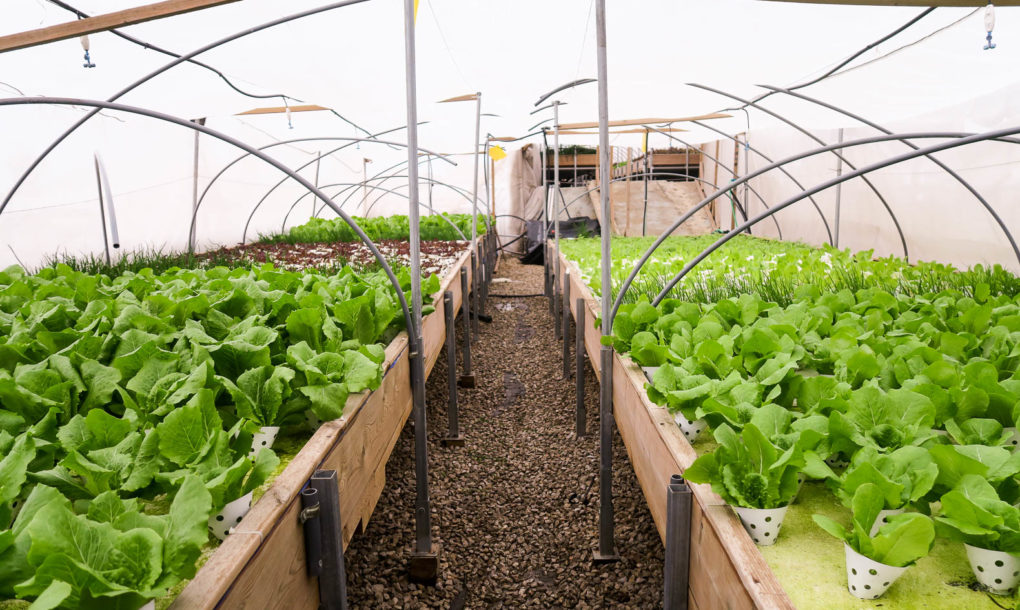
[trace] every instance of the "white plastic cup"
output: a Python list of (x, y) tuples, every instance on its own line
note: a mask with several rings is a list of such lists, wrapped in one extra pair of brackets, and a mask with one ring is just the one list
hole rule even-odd
[(697, 438), (707, 427), (707, 423), (704, 419), (700, 419), (693, 421), (687, 419), (679, 410), (674, 416), (674, 420), (685, 436), (689, 443), (693, 443)]
[(321, 426), (323, 422), (313, 411), (309, 409), (305, 413), (306, 420), (309, 425), (312, 429), (316, 429)]
[(908, 567), (895, 567), (880, 563), (864, 556), (854, 550), (849, 545), (844, 544), (845, 550), (847, 579), (849, 592), (856, 597), (868, 600), (877, 598), (883, 595), (896, 580), (906, 571)]
[(641, 367), (644, 374), (648, 382), (652, 384), (653, 377), (655, 373), (660, 367), (657, 366), (653, 367)]
[(235, 526), (240, 523), (251, 507), (253, 492), (248, 492), (247, 494), (225, 505), (222, 510), (208, 520), (208, 527), (210, 532), (220, 540), (224, 540)]
[(888, 522), (889, 517), (906, 512), (904, 508), (899, 508), (897, 509), (885, 509), (881, 510), (872, 526), (869, 536), (874, 537), (878, 532), (880, 528)]
[(1007, 595), (1020, 584), (1020, 558), (1005, 552), (984, 549), (965, 544), (967, 555), (973, 572), (980, 584), (996, 595)]
[(733, 507), (745, 529), (751, 537), (755, 544), (761, 546), (769, 546), (775, 543), (788, 508), (785, 506), (777, 509), (761, 509), (738, 507)]
[(845, 468), (849, 466), (850, 462), (838, 454), (834, 454), (825, 459), (825, 463), (834, 469)]
[(248, 457), (255, 457), (260, 450), (264, 448), (271, 448), (275, 441), (281, 427), (261, 427), (258, 433), (253, 435), (252, 446)]
[(141, 606), (140, 606), (138, 610), (155, 610), (155, 600), (151, 600), (146, 603)]

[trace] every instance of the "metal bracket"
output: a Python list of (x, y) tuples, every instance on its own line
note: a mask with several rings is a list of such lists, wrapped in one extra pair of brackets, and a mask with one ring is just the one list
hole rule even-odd
[(320, 513), (320, 505), (316, 504), (302, 509), (299, 515), (299, 523), (303, 525), (309, 521), (318, 517)]

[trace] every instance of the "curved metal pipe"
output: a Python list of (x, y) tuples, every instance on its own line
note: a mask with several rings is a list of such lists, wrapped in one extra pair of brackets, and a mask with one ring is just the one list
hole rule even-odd
[[(813, 194), (865, 174), (923, 156), (975, 143), (1020, 133), (1020, 127), (1012, 127), (978, 134), (922, 148), (883, 160), (826, 181), (777, 205), (774, 209), (763, 213), (743, 223), (739, 229), (746, 228), (783, 209), (803, 199), (809, 194)], [(735, 236), (735, 232), (723, 236), (690, 261), (663, 289), (655, 299), (652, 305), (658, 305), (661, 301), (676, 284), (704, 259)]]
[[(372, 176), (373, 179), (382, 176), (388, 172), (395, 171), (402, 166), (407, 165), (408, 161), (405, 159), (382, 170)], [(326, 206), (322, 204), (313, 215), (313, 217), (318, 217), (324, 210)], [(348, 195), (340, 205), (342, 207), (354, 196), (353, 192)], [(342, 192), (353, 191), (355, 187), (345, 187)], [(418, 162), (419, 166), (426, 161), (421, 158)]]
[[(709, 91), (734, 100), (757, 109), (785, 123), (822, 146), (827, 145), (824, 141), (791, 120), (752, 101), (744, 99), (732, 94), (700, 84), (688, 83), (689, 86)], [(862, 175), (860, 179), (872, 190), (888, 213), (900, 238), (905, 260), (909, 261), (909, 253), (905, 237), (897, 217), (885, 199), (874, 185), (867, 177)], [(840, 159), (852, 170), (857, 168), (839, 152), (832, 151), (835, 156)]]
[[(201, 54), (233, 41), (276, 26), (310, 16), (351, 5), (362, 3), (368, 0), (343, 0), (280, 18), (249, 28), (203, 46), (195, 50), (180, 56), (117, 92), (105, 101), (112, 103), (153, 78)], [(96, 107), (57, 137), (30, 165), (19, 177), (0, 203), (0, 215), (4, 211), (16, 193), (29, 176), (53, 150), (75, 131), (101, 111), (101, 107)]]
[[(734, 179), (738, 177), (735, 171), (724, 165), (715, 157), (704, 151), (700, 151), (700, 154), (706, 156), (729, 173)], [(653, 127), (644, 126), (681, 143), (689, 149), (693, 147), (686, 141), (667, 132), (661, 131)], [(766, 210), (770, 209), (763, 197), (748, 182), (746, 186), (757, 198), (762, 204)], [(783, 239), (781, 228), (775, 216), (771, 217), (777, 230), (779, 239)], [(655, 176), (654, 171), (646, 175)], [(746, 212), (743, 219), (747, 220)], [(711, 185), (717, 188), (717, 185)]]
[[(624, 295), (643, 266), (654, 252), (668, 237), (674, 231), (696, 213), (711, 202), (742, 183), (784, 165), (833, 150), (874, 143), (893, 141), (901, 139), (960, 138), (971, 137), (976, 134), (956, 132), (923, 132), (904, 134), (875, 136), (828, 145), (794, 155), (763, 167), (732, 183), (714, 193), (691, 208), (658, 237), (639, 259), (621, 286), (621, 289), (613, 304), (613, 314), (617, 311)], [(987, 138), (1020, 145), (1020, 139), (1004, 137)]]
[[(1020, 261), (1020, 250), (1013, 236), (1002, 219), (986, 199), (967, 181), (955, 171), (944, 163), (931, 155), (925, 155), (926, 158), (942, 169), (971, 193), (992, 217), (999, 226), (1009, 242), (1019, 263)], [(853, 119), (886, 134), (892, 134), (892, 131), (867, 119), (831, 104), (788, 89), (766, 85), (757, 85), (773, 92), (783, 93), (792, 96), (828, 109)], [(900, 140), (903, 144), (914, 150), (919, 150), (918, 146), (906, 140)]]
[[(445, 182), (434, 180), (427, 180), (431, 183), (448, 188), (466, 200), (471, 204), (471, 197), (465, 190)], [(408, 177), (405, 175), (394, 175), (382, 178), (383, 183), (384, 182), (391, 179), (406, 178)], [(382, 197), (376, 198), (366, 211), (366, 218), (369, 212), (374, 208), (374, 205), (380, 201)], [(372, 182), (371, 178), (368, 182)]]
[[(405, 199), (409, 199), (408, 195), (376, 185), (369, 185), (363, 182), (357, 183), (336, 183), (320, 186), (320, 190), (341, 186), (355, 186), (362, 187), (372, 190), (379, 190), (384, 191), (384, 194), (391, 194)], [(464, 241), (468, 239), (455, 223), (454, 223), (442, 213), (435, 210), (427, 202), (419, 201), (419, 206), (442, 217), (450, 226), (454, 228)], [(291, 206), (291, 210), (309, 193), (305, 193)], [(285, 224), (281, 226), (281, 232), (285, 232)], [(425, 179), (430, 183), (435, 181)], [(332, 197), (339, 196), (339, 192)], [(283, 222), (286, 223), (286, 216)], [(444, 186), (448, 186), (447, 185), (439, 183)]]
[(245, 151), (291, 177), (304, 187), (315, 193), (319, 199), (329, 204), (352, 229), (369, 249), (392, 284), (403, 313), (408, 336), (409, 348), (416, 350), (420, 349), (409, 307), (400, 283), (392, 269), (374, 243), (354, 220), (330, 200), (323, 192), (297, 173), (272, 157), (228, 135), (203, 125), (153, 110), (109, 102), (83, 99), (52, 97), (22, 97), (0, 99), (0, 107), (27, 105), (83, 106), (123, 112), (147, 117), (184, 127), (201, 133)]
[[(367, 140), (363, 138), (339, 138), (307, 137), (274, 142), (258, 148), (258, 150), (266, 150), (273, 147), (301, 142), (330, 140), (337, 139), (342, 140), (348, 143), (331, 150), (326, 153), (319, 153), (309, 164), (314, 163), (345, 148)], [(209, 182), (203, 190), (194, 207), (189, 230), (189, 244), (195, 241), (195, 229), (197, 214), (210, 190), (217, 180), (236, 164), (251, 155), (243, 154), (224, 166)], [(371, 141), (385, 143), (387, 142), (377, 140), (377, 136), (407, 128), (406, 125), (370, 135)], [(189, 246), (189, 254), (193, 253)], [(298, 169), (303, 169), (307, 164)]]
[[(686, 174), (661, 172), (654, 175), (687, 178), (710, 186), (717, 189), (720, 187), (712, 182)], [(595, 187), (584, 192), (573, 199), (564, 205), (563, 211), (566, 211), (567, 207), (586, 197), (591, 193), (598, 191), (600, 187)], [(734, 198), (737, 208), (741, 215), (746, 221), (748, 217), (745, 211), (741, 206), (738, 200)], [(628, 177), (621, 177), (609, 181), (612, 183), (626, 180)], [(634, 174), (629, 177), (636, 177), (649, 176), (653, 174)], [(545, 234), (548, 235), (548, 227)]]
[[(287, 181), (288, 177), (286, 176), (270, 188), (256, 204), (249, 215), (244, 228), (242, 238), (242, 245), (246, 240), (247, 231), (255, 213), (260, 207), (278, 187)], [(306, 141), (320, 141), (324, 140), (333, 141), (338, 140), (370, 143), (387, 144), (406, 148), (407, 144), (405, 143), (363, 138), (343, 137), (323, 137), (319, 138), (310, 138)], [(445, 156), (419, 147), (418, 151), (434, 155), (453, 165), (457, 164)], [(315, 163), (321, 156), (321, 155), (296, 168), (295, 171), (299, 171)], [(326, 155), (331, 154), (336, 151), (331, 151)]]
[[(774, 161), (759, 150), (753, 147), (747, 142), (741, 142), (735, 137), (728, 134), (722, 130), (698, 120), (693, 120), (691, 123), (710, 130), (732, 141), (736, 144), (745, 146), (747, 150), (756, 154), (768, 163), (773, 163)], [(825, 216), (820, 207), (813, 197), (809, 198), (824, 225), (828, 238), (829, 244), (835, 246), (834, 238), (829, 224)], [(803, 191), (805, 188), (785, 167), (779, 167), (778, 170), (792, 181), (796, 187)]]

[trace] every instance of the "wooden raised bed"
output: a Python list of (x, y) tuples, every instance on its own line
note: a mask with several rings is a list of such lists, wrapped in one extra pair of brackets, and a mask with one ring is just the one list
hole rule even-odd
[[(692, 484), (693, 498), (691, 532), (689, 606), (699, 610), (760, 608), (765, 609), (791, 609), (795, 607), (734, 513), (708, 485)], [(644, 388), (646, 380), (641, 369), (630, 359), (614, 353), (613, 364), (613, 405), (616, 424), (661, 538), (665, 541), (667, 485), (671, 476), (683, 472), (697, 456), (668, 411), (650, 401)], [(585, 307), (584, 344), (595, 373), (600, 377), (600, 332), (594, 324), (602, 308), (581, 279), (579, 267), (558, 252), (564, 277), (569, 274), (570, 310), (576, 321), (577, 298), (583, 298)], [(550, 242), (548, 251), (556, 252), (554, 243)], [(562, 289), (563, 278), (555, 278)]]
[[(385, 484), (385, 465), (412, 410), (412, 401), (407, 334), (403, 331), (387, 346), (383, 381), (377, 390), (349, 396), (341, 419), (323, 424), (284, 470), (171, 605), (174, 610), (225, 608), (289, 609), (317, 608), (319, 604), (318, 580), (307, 576), (302, 526), (299, 522), (300, 492), (316, 469), (336, 470), (339, 484), (344, 546), (367, 525)], [(434, 301), (436, 310), (422, 321), (427, 377), (445, 345), (446, 326), (443, 309), (443, 291), (453, 291), (455, 312), (462, 302), (460, 269), (465, 267), (471, 280), (470, 251), (465, 251), (443, 279)], [(485, 239), (479, 238), (479, 254), (484, 253)]]

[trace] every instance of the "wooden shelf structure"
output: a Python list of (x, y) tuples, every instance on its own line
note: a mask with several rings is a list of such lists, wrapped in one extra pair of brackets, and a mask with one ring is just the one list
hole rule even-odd
[[(341, 419), (323, 424), (279, 476), (171, 605), (172, 610), (198, 610), (248, 608), (290, 610), (319, 608), (318, 579), (307, 576), (299, 494), (316, 469), (337, 470), (344, 548), (358, 532), (366, 529), (385, 484), (387, 462), (412, 410), (409, 355), (406, 331), (401, 333), (387, 346), (383, 381), (377, 390), (349, 396)], [(426, 358), (426, 377), (431, 372), (445, 345), (446, 325), (443, 310), (443, 292), (453, 292), (455, 311), (459, 312), (464, 296), (461, 291), (460, 270), (466, 268), (471, 286), (470, 250), (464, 251), (444, 278), (434, 300), (436, 311), (424, 318), (422, 328)], [(478, 237), (479, 261), (490, 242), (482, 236)]]
[[(734, 513), (709, 485), (691, 484), (693, 492), (691, 531), (689, 607), (695, 610), (713, 610), (719, 608), (734, 610), (766, 609), (791, 610), (795, 607)], [(668, 411), (650, 402), (644, 387), (646, 380), (640, 367), (631, 360), (613, 352), (613, 400), (615, 421), (660, 536), (665, 545), (667, 485), (672, 474), (682, 474), (697, 456)], [(600, 370), (600, 332), (594, 322), (600, 314), (600, 305), (582, 280), (579, 267), (556, 250), (553, 242), (548, 243), (548, 251), (560, 257), (561, 268), (569, 284), (571, 314), (577, 319), (577, 298), (583, 299), (585, 325), (577, 331), (583, 333), (588, 359), (599, 378), (606, 372)], [(556, 278), (562, 292), (564, 279)]]

